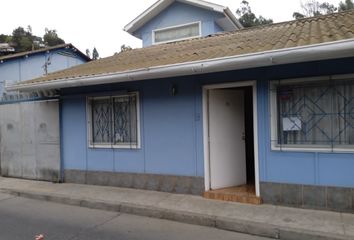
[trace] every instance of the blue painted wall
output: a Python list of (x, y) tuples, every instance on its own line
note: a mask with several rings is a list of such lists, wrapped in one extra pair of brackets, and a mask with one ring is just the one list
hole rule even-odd
[(143, 40), (143, 45), (144, 47), (152, 45), (152, 31), (156, 29), (164, 28), (178, 25), (201, 21), (202, 25), (202, 36), (206, 36), (212, 34), (223, 31), (215, 22), (216, 19), (223, 18), (224, 16), (223, 14), (210, 11), (197, 7), (178, 2), (175, 2), (168, 7), (158, 15), (151, 20), (133, 34), (135, 36), (137, 36)]
[[(12, 84), (19, 81), (23, 81), (31, 79), (42, 76), (45, 74), (44, 68), (43, 67), (47, 58), (50, 56), (51, 60), (51, 63), (48, 67), (48, 73), (60, 70), (74, 66), (80, 64), (87, 62), (86, 60), (81, 57), (77, 56), (73, 51), (65, 49), (57, 49), (59, 50), (50, 51), (49, 53), (45, 52), (41, 52), (36, 54), (28, 55), (28, 57), (20, 57), (12, 59), (3, 60), (0, 64), (0, 96), (3, 94), (6, 80), (6, 84)], [(68, 55), (69, 52), (72, 56)]]
[[(315, 62), (280, 66), (185, 77), (153, 80), (74, 89), (63, 89), (62, 114), (63, 163), (65, 169), (92, 170), (119, 172), (153, 173), (192, 176), (204, 176), (202, 109), (202, 86), (206, 84), (250, 80), (257, 80), (258, 104), (258, 122), (260, 177), (261, 181), (287, 183), (354, 187), (354, 154), (326, 153), (309, 152), (305, 153), (272, 151), (270, 145), (269, 100), (269, 81), (290, 78), (353, 73), (354, 59), (340, 59), (342, 60)], [(139, 91), (141, 100), (141, 149), (89, 149), (87, 145), (86, 110), (85, 97), (95, 94), (99, 91), (103, 92), (122, 91)], [(177, 96), (171, 96), (170, 90), (173, 85), (177, 86), (178, 92)]]
[(107, 171), (149, 173), (196, 176), (197, 175), (202, 176), (202, 171), (197, 172), (197, 165), (201, 166), (202, 164), (197, 162), (196, 142), (196, 121), (202, 121), (195, 118), (196, 101), (195, 94), (195, 89), (192, 82), (187, 79), (179, 79), (178, 84), (178, 96), (171, 96), (170, 92), (173, 81), (148, 81), (117, 85), (113, 87), (105, 88), (101, 88), (101, 90), (118, 91), (126, 90), (131, 91), (139, 91), (140, 99), (140, 103), (141, 145), (141, 149), (95, 149), (87, 147), (86, 108), (86, 96), (90, 95), (89, 93), (78, 96), (68, 95), (64, 96), (62, 100), (62, 111), (63, 127), (62, 131), (63, 147), (63, 157), (64, 169), (98, 170)]

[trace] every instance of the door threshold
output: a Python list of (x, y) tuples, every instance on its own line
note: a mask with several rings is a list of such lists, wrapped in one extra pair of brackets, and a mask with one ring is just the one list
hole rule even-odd
[(235, 202), (251, 204), (255, 204), (258, 205), (262, 203), (261, 198), (257, 196), (256, 195), (255, 190), (255, 186), (253, 185), (248, 184), (244, 185), (212, 190), (204, 192), (203, 196), (204, 198), (218, 200)]

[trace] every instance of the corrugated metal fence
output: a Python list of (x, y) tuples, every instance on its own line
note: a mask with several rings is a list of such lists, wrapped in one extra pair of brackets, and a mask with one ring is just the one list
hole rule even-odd
[(59, 104), (58, 100), (51, 100), (49, 101), (43, 101), (25, 102), (10, 104), (0, 105), (0, 147), (1, 175), (21, 178), (54, 181), (58, 181), (60, 174), (60, 146), (59, 123)]

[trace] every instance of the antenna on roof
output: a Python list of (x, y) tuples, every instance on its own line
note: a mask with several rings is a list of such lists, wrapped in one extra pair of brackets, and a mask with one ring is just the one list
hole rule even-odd
[(44, 65), (42, 66), (44, 69), (44, 74), (47, 75), (48, 73), (48, 67), (51, 63), (51, 55), (48, 55), (46, 58)]

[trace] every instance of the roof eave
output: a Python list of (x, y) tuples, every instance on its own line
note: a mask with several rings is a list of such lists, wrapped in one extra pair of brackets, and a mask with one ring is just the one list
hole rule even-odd
[(227, 6), (224, 10), (224, 13), (231, 22), (235, 25), (237, 31), (238, 30), (242, 29), (244, 28), (242, 24), (239, 21), (228, 7)]
[(168, 6), (169, 5), (173, 2), (175, 1), (173, 0), (160, 0), (156, 2), (143, 12), (130, 22), (123, 28), (123, 30), (133, 35), (134, 32), (147, 22), (147, 21), (155, 16), (156, 16), (156, 11), (159, 7), (162, 8), (165, 6), (160, 6), (163, 4)]
[(263, 52), (205, 60), (145, 68), (129, 71), (105, 74), (93, 76), (88, 76), (73, 78), (53, 80), (46, 82), (38, 82), (6, 86), (6, 90), (11, 91), (34, 91), (95, 85), (143, 80), (191, 75), (236, 70), (287, 64), (340, 58), (349, 57), (354, 57), (354, 39), (345, 40), (304, 46)]
[[(133, 35), (135, 31), (136, 31), (140, 28), (146, 23), (156, 16), (164, 9), (173, 3), (173, 2), (178, 1), (188, 4), (201, 7), (217, 12), (225, 14), (229, 19), (230, 18), (229, 14), (233, 15), (231, 11), (229, 10), (229, 13), (225, 13), (225, 9), (229, 9), (221, 5), (215, 4), (200, 0), (159, 0), (138, 16), (124, 27), (123, 30)], [(233, 16), (236, 20), (237, 22), (237, 19)]]
[(31, 51), (22, 52), (8, 55), (6, 55), (2, 57), (0, 57), (0, 61), (6, 61), (15, 59), (20, 58), (24, 56), (31, 56), (36, 54), (40, 54), (44, 52), (51, 51), (55, 51), (59, 49), (67, 48), (71, 48), (72, 50), (80, 55), (80, 57), (86, 60), (87, 62), (93, 60), (90, 58), (73, 45), (74, 44), (68, 43), (63, 43), (65, 44), (61, 44), (54, 46), (44, 48)]

